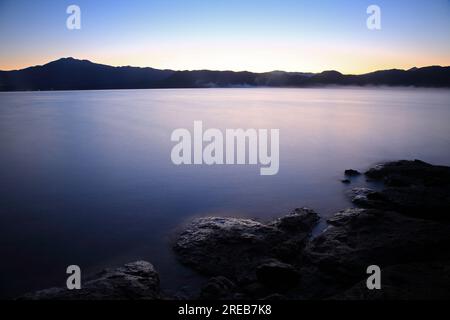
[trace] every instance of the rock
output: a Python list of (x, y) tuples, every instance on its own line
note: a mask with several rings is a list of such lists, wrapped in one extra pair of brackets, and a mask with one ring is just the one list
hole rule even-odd
[[(450, 226), (436, 222), (408, 217), (398, 213), (373, 209), (351, 208), (336, 214), (327, 221), (331, 225), (321, 234), (310, 242), (305, 250), (305, 259), (311, 271), (308, 287), (314, 286), (314, 282), (320, 282), (324, 289), (323, 294), (331, 294), (366, 278), (366, 268), (373, 264), (385, 267), (393, 265), (446, 259), (450, 259)], [(331, 279), (327, 289), (323, 283), (323, 279)], [(302, 269), (302, 283), (305, 282)]]
[(347, 192), (352, 202), (356, 205), (363, 208), (376, 208), (386, 210), (393, 210), (393, 206), (386, 201), (386, 195), (382, 192), (376, 191), (369, 188), (359, 187), (354, 188)]
[(268, 226), (256, 221), (248, 219), (209, 217), (194, 220), (179, 236), (174, 247), (175, 251), (179, 257), (181, 262), (203, 273), (214, 276), (222, 275), (233, 277), (237, 274), (243, 274), (248, 266), (256, 264), (262, 256), (266, 256), (270, 254), (270, 247), (267, 246), (268, 239), (275, 239), (280, 237), (280, 231), (274, 227)]
[(269, 295), (273, 294), (273, 291), (268, 288), (262, 283), (258, 281), (255, 281), (250, 283), (243, 285), (243, 291), (245, 294), (246, 298), (255, 299), (260, 299)]
[(352, 200), (359, 197), (362, 198), (367, 198), (368, 195), (374, 193), (375, 193), (375, 191), (369, 188), (359, 187), (355, 187), (357, 188), (352, 188), (349, 194), (352, 196)]
[(355, 188), (352, 188), (348, 193), (352, 202), (360, 206), (369, 208), (375, 205), (371, 202), (375, 200), (376, 200), (377, 192), (369, 188), (359, 187)]
[(283, 295), (276, 293), (274, 294), (272, 294), (267, 296), (263, 298), (262, 299), (262, 300), (275, 301), (287, 300), (287, 297)]
[(256, 272), (258, 281), (271, 288), (285, 290), (294, 287), (298, 284), (300, 277), (299, 273), (292, 265), (288, 264), (275, 260), (271, 260), (264, 263), (257, 267)]
[(390, 162), (377, 165), (365, 172), (365, 175), (370, 178), (379, 180), (383, 179), (387, 186), (401, 186), (422, 185), (431, 187), (436, 186), (448, 186), (450, 182), (450, 168), (445, 166), (438, 166), (429, 164), (419, 160), (410, 161), (406, 160), (399, 160), (401, 161)]
[(358, 200), (355, 203), (362, 206), (383, 209), (388, 208), (411, 216), (435, 220), (450, 220), (450, 168), (442, 166), (435, 166), (419, 160), (410, 161), (404, 160), (374, 166), (364, 174), (372, 179), (381, 180), (385, 183), (386, 188), (379, 192), (370, 195), (372, 201)]
[(82, 288), (79, 290), (69, 290), (65, 288), (52, 288), (43, 290), (28, 294), (20, 298), (27, 300), (119, 300), (130, 299), (134, 300), (141, 299), (161, 299), (159, 276), (151, 263), (144, 261), (136, 261), (115, 269), (107, 269), (100, 273), (92, 280), (82, 283)]
[(413, 186), (409, 187), (393, 187), (387, 188), (381, 191), (380, 194), (383, 201), (375, 207), (389, 207), (406, 215), (427, 219), (447, 221), (450, 220), (450, 189), (437, 188), (420, 186)]
[(347, 290), (332, 297), (335, 300), (446, 300), (450, 295), (450, 261), (442, 262), (418, 263), (390, 266), (381, 270), (382, 277), (381, 278), (381, 290), (368, 290), (366, 284), (365, 280), (359, 282)]
[[(196, 219), (179, 235), (174, 248), (182, 262), (203, 273), (214, 276), (203, 290), (202, 297), (210, 299), (270, 299), (279, 297), (289, 299), (417, 299), (431, 297), (440, 299), (449, 297), (450, 225), (447, 221), (450, 207), (450, 168), (432, 165), (416, 160), (412, 161), (398, 161), (376, 166), (365, 173), (368, 179), (385, 182), (385, 188), (380, 191), (364, 188), (353, 188), (349, 193), (353, 203), (360, 207), (340, 211), (327, 220), (329, 226), (320, 234), (311, 239), (311, 231), (318, 221), (318, 216), (313, 210), (305, 208), (297, 209), (290, 214), (268, 223), (247, 219), (213, 217)], [(365, 271), (370, 264), (382, 267), (382, 290), (368, 290), (365, 283), (368, 276)], [(349, 177), (356, 174), (349, 169), (346, 173)]]
[(200, 299), (209, 300), (223, 300), (232, 299), (237, 295), (236, 289), (236, 285), (230, 280), (222, 276), (210, 278), (206, 285), (202, 289), (200, 295)]
[[(362, 211), (363, 210), (355, 208), (353, 209), (349, 209), (341, 211), (335, 214), (327, 220), (327, 223), (332, 226), (345, 226), (352, 219), (357, 217)], [(324, 232), (323, 236), (328, 230), (328, 227)]]
[(174, 248), (181, 262), (205, 274), (216, 276), (221, 275), (238, 282), (246, 281), (250, 282), (256, 279), (255, 269), (264, 261), (271, 259), (278, 259), (284, 262), (288, 262), (298, 258), (313, 228), (318, 220), (318, 214), (308, 208), (300, 208), (286, 216), (266, 224), (249, 219), (206, 217), (193, 220), (183, 232), (178, 236)]
[(348, 184), (352, 182), (348, 179), (344, 179), (340, 181), (343, 182), (341, 183)]
[(316, 224), (318, 222), (319, 218), (317, 214), (314, 210), (307, 208), (296, 208), (293, 212), (287, 215), (277, 219), (269, 223), (270, 226), (273, 226), (282, 231), (290, 233), (295, 232), (302, 232), (307, 236), (311, 230)]
[(345, 170), (344, 174), (347, 176), (358, 176), (362, 174), (358, 171), (353, 169), (348, 169), (346, 170)]

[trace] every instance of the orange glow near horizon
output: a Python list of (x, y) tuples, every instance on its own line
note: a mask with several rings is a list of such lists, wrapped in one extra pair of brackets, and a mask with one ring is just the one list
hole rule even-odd
[(43, 56), (17, 55), (7, 60), (0, 59), (0, 70), (4, 71), (21, 69), (33, 66), (45, 64), (63, 57), (73, 57), (77, 59), (86, 59), (96, 63), (117, 66), (151, 67), (159, 69), (186, 70), (197, 70), (201, 69), (261, 72), (267, 72), (277, 70), (292, 72), (321, 72), (327, 70), (336, 70), (345, 74), (361, 74), (379, 70), (394, 69), (406, 69), (433, 65), (450, 66), (450, 57), (437, 54), (429, 56), (418, 53), (404, 56), (400, 53), (383, 50), (371, 51), (347, 49), (318, 46), (313, 48), (289, 47), (260, 48), (240, 47), (238, 51), (232, 47), (222, 47), (218, 46), (205, 50), (187, 46), (180, 48), (160, 48), (145, 50), (139, 52), (95, 51), (88, 56), (80, 52), (59, 52)]

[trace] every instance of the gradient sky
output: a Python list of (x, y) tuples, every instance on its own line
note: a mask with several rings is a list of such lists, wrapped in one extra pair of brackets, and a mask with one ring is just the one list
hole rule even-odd
[[(69, 56), (117, 66), (121, 65), (148, 66), (181, 70), (203, 69), (224, 70), (246, 70), (258, 72), (277, 70), (315, 72), (332, 69), (347, 73), (362, 73), (379, 69), (419, 67), (429, 65), (450, 65), (450, 0), (369, 0), (316, 1), (286, 0), (267, 1), (263, 0), (205, 0), (201, 1), (181, 0), (142, 1), (134, 0), (40, 0), (0, 0), (0, 70), (9, 70), (47, 63), (52, 60)], [(79, 5), (82, 13), (82, 30), (71, 30), (66, 29), (66, 7), (71, 4)], [(377, 32), (366, 28), (367, 8), (371, 3), (381, 7), (382, 29)]]

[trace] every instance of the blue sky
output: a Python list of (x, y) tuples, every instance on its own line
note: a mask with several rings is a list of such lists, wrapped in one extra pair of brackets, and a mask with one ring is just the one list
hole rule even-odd
[[(148, 66), (181, 70), (196, 69), (269, 71), (276, 70), (316, 72), (333, 69), (346, 73), (361, 73), (379, 69), (404, 68), (437, 64), (450, 66), (450, 0), (405, 0), (385, 1), (373, 0), (313, 1), (289, 0), (267, 1), (239, 1), (231, 0), (213, 1), (167, 0), (163, 1), (49, 0), (0, 0), (0, 69), (9, 70), (43, 63), (62, 57), (72, 56), (112, 65)], [(76, 3), (81, 9), (81, 30), (67, 30), (66, 25), (66, 7)], [(368, 30), (366, 26), (366, 7), (376, 3), (381, 9), (381, 30)]]

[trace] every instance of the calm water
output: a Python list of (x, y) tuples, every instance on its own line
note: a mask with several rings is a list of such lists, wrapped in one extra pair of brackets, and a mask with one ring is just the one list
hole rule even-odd
[[(172, 289), (198, 282), (196, 275), (177, 264), (170, 250), (171, 235), (174, 229), (193, 216), (214, 215), (250, 216), (265, 219), (283, 214), (296, 207), (309, 205), (325, 217), (350, 205), (345, 196), (346, 185), (339, 183), (344, 169), (353, 168), (363, 170), (376, 162), (404, 158), (417, 158), (437, 164), (450, 165), (450, 91), (426, 89), (347, 89), (249, 89), (141, 90), (66, 92), (0, 93), (0, 296), (13, 296), (26, 291), (65, 284), (65, 267), (70, 264), (79, 264), (85, 274), (102, 268), (140, 259), (151, 261), (161, 273), (163, 287)], [(259, 176), (259, 166), (174, 166), (170, 159), (171, 148), (170, 135), (175, 128), (192, 128), (194, 120), (202, 120), (206, 128), (280, 128), (280, 170), (277, 176)], [(352, 186), (364, 184), (363, 178), (354, 182)]]

